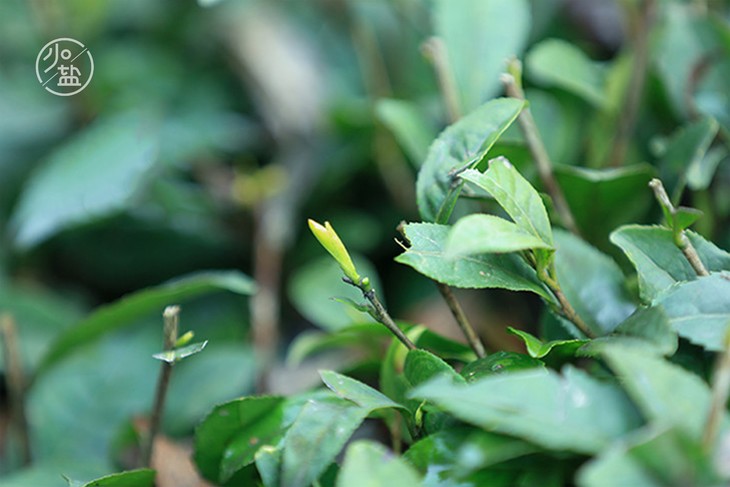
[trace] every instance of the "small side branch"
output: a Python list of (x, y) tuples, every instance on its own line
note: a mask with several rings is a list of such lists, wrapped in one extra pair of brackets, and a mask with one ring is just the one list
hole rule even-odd
[(422, 44), (421, 49), (424, 55), (433, 65), (437, 78), (439, 86), (447, 111), (451, 124), (461, 118), (461, 110), (456, 83), (451, 70), (446, 47), (442, 40), (436, 37), (432, 37)]
[[(541, 180), (546, 190), (551, 197), (562, 222), (566, 228), (574, 234), (579, 235), (579, 230), (563, 193), (555, 178), (553, 171), (553, 166), (529, 107), (525, 107), (520, 114), (518, 120), (529, 150), (535, 162)], [(521, 84), (521, 63), (513, 58), (508, 65), (508, 73), (503, 74), (502, 81), (509, 96), (524, 101), (525, 97)]]
[[(169, 385), (173, 364), (163, 361), (161, 365), (151, 419), (149, 433), (146, 446), (144, 450), (143, 465), (151, 467), (155, 439), (159, 431), (164, 411), (165, 401)], [(163, 347), (164, 351), (168, 351), (173, 350), (178, 337), (179, 320), (180, 306), (167, 306), (163, 313), (164, 326), (163, 331)]]
[(456, 321), (470, 346), (474, 351), (478, 358), (482, 358), (486, 356), (485, 348), (465, 314), (460, 304), (453, 293), (452, 289), (448, 285), (436, 282), (439, 291), (446, 302)]
[[(675, 236), (674, 241), (698, 276), (708, 276), (709, 273), (702, 262), (696, 250), (687, 236), (685, 230), (673, 228)], [(649, 185), (653, 191), (657, 200), (660, 204), (665, 212), (669, 217), (673, 217), (677, 212), (662, 183), (661, 180), (655, 178), (650, 181)], [(674, 225), (674, 222), (668, 221), (668, 225)]]
[(370, 285), (369, 280), (366, 278), (356, 282), (344, 276), (343, 281), (358, 288), (371, 305), (371, 316), (386, 327), (405, 346), (411, 351), (417, 348), (413, 342), (408, 338), (396, 324), (380, 301), (377, 297), (375, 291)]
[(596, 338), (596, 336), (593, 332), (577, 313), (565, 296), (557, 280), (548, 275), (547, 271), (542, 272), (538, 272), (538, 276), (548, 287), (554, 294), (560, 305), (560, 311), (564, 317), (573, 323), (587, 338)]
[(26, 386), (15, 322), (9, 314), (0, 315), (0, 332), (3, 344), (4, 360), (7, 387), (10, 400), (11, 423), (14, 427), (18, 436), (19, 440), (23, 465), (28, 466), (32, 463), (32, 455), (28, 422), (25, 412), (25, 394)]

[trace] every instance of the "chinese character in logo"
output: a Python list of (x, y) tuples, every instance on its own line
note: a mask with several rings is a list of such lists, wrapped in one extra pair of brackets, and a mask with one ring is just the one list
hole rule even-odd
[(38, 54), (36, 61), (36, 72), (39, 82), (47, 91), (60, 96), (70, 96), (80, 92), (89, 84), (93, 75), (94, 65), (90, 51), (81, 43), (71, 38), (58, 38), (45, 45)]

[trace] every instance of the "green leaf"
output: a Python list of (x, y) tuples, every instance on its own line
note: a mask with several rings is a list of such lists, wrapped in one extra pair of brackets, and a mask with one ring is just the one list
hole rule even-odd
[(566, 366), (562, 376), (552, 371), (538, 370), (523, 371), (487, 377), (466, 385), (453, 384), (445, 378), (438, 378), (415, 389), (410, 395), (434, 402), (445, 411), (466, 422), (493, 431), (518, 437), (550, 449), (567, 450), (582, 453), (596, 453), (637, 426), (639, 420), (631, 405), (618, 387), (595, 380), (581, 370)]
[(37, 171), (23, 190), (11, 220), (11, 225), (15, 232), (15, 244), (22, 248), (29, 248), (43, 241), (64, 229), (92, 221), (129, 208), (151, 177), (157, 158), (158, 137), (154, 119), (142, 113), (127, 113), (102, 118), (53, 153)]
[[(425, 475), (425, 485), (460, 485), (465, 476), (482, 469), (535, 452), (538, 448), (521, 440), (509, 437), (462, 426), (436, 432), (414, 443), (403, 456)], [(437, 479), (441, 481), (449, 480), (458, 481), (456, 484), (447, 483), (441, 484)]]
[[(138, 469), (112, 474), (84, 483), (81, 487), (128, 487), (132, 486), (139, 487), (153, 487), (155, 484), (155, 471), (151, 469)], [(73, 485), (70, 481), (68, 485)]]
[(313, 400), (306, 403), (285, 436), (282, 463), (281, 484), (290, 487), (308, 487), (323, 474), (350, 437), (368, 415), (369, 411), (349, 401), (338, 398), (332, 398), (325, 400)]
[(505, 253), (540, 248), (550, 248), (545, 242), (509, 221), (492, 215), (480, 214), (473, 214), (458, 220), (449, 233), (446, 244), (446, 255), (452, 257), (488, 253)]
[(513, 254), (485, 254), (455, 259), (447, 258), (444, 251), (450, 226), (422, 223), (412, 223), (405, 226), (405, 234), (411, 246), (402, 254), (397, 257), (396, 261), (410, 266), (431, 279), (459, 288), (500, 288), (518, 291), (530, 291), (550, 300), (551, 296), (537, 278), (534, 270), (518, 256)]
[(510, 327), (506, 331), (521, 338), (525, 345), (528, 353), (531, 357), (539, 359), (545, 357), (555, 349), (559, 351), (562, 355), (573, 356), (582, 347), (591, 340), (580, 339), (554, 340), (547, 342), (543, 342), (531, 334), (527, 332)]
[(667, 424), (676, 425), (695, 437), (700, 437), (709, 410), (711, 395), (709, 387), (699, 377), (677, 365), (672, 364), (660, 357), (649, 355), (638, 350), (631, 350), (615, 346), (606, 346), (603, 352), (604, 357), (620, 379), (626, 391), (648, 419)]
[(439, 375), (444, 375), (455, 382), (464, 383), (464, 379), (449, 365), (439, 357), (425, 350), (416, 349), (409, 351), (406, 357), (404, 365), (404, 374), (406, 378), (412, 386), (417, 386)]
[(236, 470), (252, 463), (256, 452), (264, 445), (275, 445), (283, 435), (284, 419), (283, 398), (271, 396), (245, 397), (216, 406), (198, 426), (195, 433), (194, 456), (195, 462), (202, 475), (213, 482), (219, 482), (226, 477), (229, 478)]
[(555, 266), (558, 281), (566, 297), (577, 313), (597, 335), (603, 335), (613, 330), (631, 314), (636, 307), (624, 286), (624, 276), (617, 264), (609, 257), (579, 238), (565, 231), (555, 230), (555, 243), (557, 250), (555, 256)]
[(489, 161), (489, 168), (483, 174), (475, 170), (467, 170), (462, 175), (463, 179), (474, 184), (490, 193), (518, 226), (541, 241), (551, 249), (553, 244), (552, 233), (550, 224), (545, 207), (540, 196), (533, 186), (504, 158), (500, 157)]
[(443, 40), (447, 52), (448, 64), (451, 69), (458, 93), (459, 103), (463, 113), (467, 113), (496, 94), (500, 87), (499, 75), (504, 72), (506, 59), (520, 56), (528, 39), (530, 27), (530, 10), (527, 0), (438, 0), (435, 4), (433, 17), (436, 35)]
[(708, 117), (684, 125), (674, 133), (669, 143), (664, 156), (660, 162), (660, 177), (666, 186), (670, 196), (674, 202), (678, 203), (687, 181), (687, 172), (693, 167), (700, 165), (706, 154), (719, 129), (719, 125), (716, 120)]
[(462, 184), (455, 176), (455, 172), (468, 168), (473, 168), (482, 161), (495, 142), (517, 117), (524, 106), (524, 102), (509, 98), (498, 98), (484, 104), (455, 123), (442, 132), (430, 147), (426, 160), (419, 173), (416, 188), (419, 211), (423, 221), (444, 223), (448, 221), (461, 189)]
[(640, 462), (626, 453), (624, 445), (620, 444), (607, 450), (588, 462), (579, 470), (577, 475), (578, 485), (586, 487), (614, 487), (618, 485), (649, 487), (666, 487), (665, 483), (656, 478), (642, 466)]
[(99, 307), (88, 317), (63, 333), (54, 341), (39, 367), (38, 374), (44, 373), (52, 365), (77, 348), (96, 339), (106, 333), (119, 329), (141, 317), (157, 311), (161, 312), (164, 307), (172, 303), (178, 303), (194, 297), (219, 291), (228, 291), (243, 295), (252, 295), (255, 291), (255, 285), (250, 278), (237, 271), (209, 271), (195, 273), (184, 277), (175, 279), (158, 286), (141, 290), (126, 296), (110, 304)]
[(645, 353), (654, 353), (662, 355), (673, 355), (678, 349), (678, 334), (671, 327), (666, 313), (659, 307), (640, 307), (625, 321), (618, 326), (613, 334), (593, 340), (582, 348), (581, 352), (587, 355), (596, 355), (606, 344), (619, 345), (625, 348), (634, 348)]
[(256, 466), (263, 483), (264, 487), (280, 487), (280, 468), (282, 460), (282, 445), (275, 447), (266, 445), (262, 447), (256, 452), (255, 459)]
[[(671, 230), (655, 226), (628, 225), (621, 227), (612, 233), (610, 237), (611, 241), (622, 249), (637, 270), (641, 297), (644, 302), (650, 302), (676, 282), (696, 280), (696, 273), (674, 242)], [(688, 231), (687, 235), (708, 271), (730, 270), (730, 254), (720, 249), (694, 232)]]
[(462, 369), (461, 374), (468, 382), (473, 382), (482, 378), (482, 377), (528, 369), (544, 368), (544, 363), (530, 356), (514, 352), (499, 351), (469, 363)]
[(161, 352), (153, 355), (153, 358), (172, 364), (174, 364), (189, 356), (194, 355), (202, 351), (208, 343), (207, 339), (206, 341), (192, 344), (183, 347)]
[(727, 159), (730, 152), (727, 148), (720, 146), (709, 148), (702, 159), (695, 159), (693, 164), (688, 167), (686, 174), (687, 184), (690, 189), (695, 191), (704, 190), (708, 188), (720, 164), (723, 162), (727, 163)]
[(681, 231), (687, 229), (693, 224), (702, 216), (702, 212), (696, 209), (681, 206), (677, 208), (672, 216), (672, 227), (677, 231)]
[(410, 464), (395, 456), (380, 444), (365, 440), (361, 440), (351, 444), (347, 450), (343, 464), (335, 484), (339, 487), (392, 487), (395, 481), (399, 485), (410, 486), (420, 485), (420, 477)]
[(376, 114), (379, 119), (393, 134), (408, 156), (418, 168), (426, 159), (429, 146), (437, 135), (435, 128), (426, 123), (427, 118), (417, 105), (410, 101), (391, 99), (380, 99), (376, 105)]
[(385, 408), (403, 408), (403, 407), (378, 391), (369, 386), (349, 377), (337, 373), (332, 371), (320, 371), (320, 376), (327, 387), (340, 397), (348, 400), (369, 411)]
[[(608, 234), (619, 226), (636, 220), (643, 217), (653, 201), (651, 192), (647, 187), (650, 180), (655, 176), (656, 170), (647, 164), (638, 164), (619, 168), (594, 169), (561, 165), (555, 165), (555, 177), (563, 192), (583, 237), (588, 241), (600, 246), (607, 242)], [(631, 204), (625, 204), (630, 200)]]
[[(653, 30), (650, 57), (675, 116), (686, 119), (693, 116), (692, 107), (696, 103), (688, 104), (688, 95), (695, 95), (692, 85), (695, 81), (696, 71), (701, 63), (715, 52), (725, 52), (721, 43), (713, 39), (713, 25), (710, 21), (711, 17), (701, 10), (695, 9), (694, 5), (681, 2), (671, 2), (663, 6), (659, 21)], [(707, 74), (702, 74), (702, 88), (711, 92), (725, 93), (726, 85), (723, 79), (708, 79)], [(721, 56), (713, 64), (723, 61), (725, 57)]]
[(714, 274), (675, 286), (656, 299), (655, 306), (660, 308), (667, 316), (671, 327), (682, 337), (711, 351), (720, 351), (724, 349), (725, 336), (730, 328), (730, 274)]
[(584, 466), (578, 473), (579, 484), (588, 487), (612, 487), (616, 485), (630, 485), (656, 487), (671, 485), (693, 485), (700, 486), (723, 485), (722, 479), (714, 472), (711, 459), (703, 449), (698, 439), (688, 437), (683, 431), (663, 425), (655, 424), (639, 433), (628, 441), (618, 443)]
[(548, 39), (542, 41), (531, 49), (526, 56), (526, 73), (530, 79), (545, 86), (562, 88), (580, 97), (597, 107), (603, 107), (605, 103), (605, 77), (604, 72), (600, 65), (592, 61), (576, 46), (566, 41), (557, 39)]

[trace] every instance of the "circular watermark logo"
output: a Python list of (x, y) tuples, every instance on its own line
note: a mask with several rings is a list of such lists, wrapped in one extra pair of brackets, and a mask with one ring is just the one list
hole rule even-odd
[(49, 92), (59, 96), (69, 96), (77, 94), (87, 86), (92, 78), (94, 70), (94, 63), (90, 51), (80, 42), (71, 38), (58, 38), (46, 44), (39, 53), (36, 60), (36, 73), (39, 83)]

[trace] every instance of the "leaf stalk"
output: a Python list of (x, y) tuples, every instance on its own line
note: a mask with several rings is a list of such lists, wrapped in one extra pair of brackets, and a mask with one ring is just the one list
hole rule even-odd
[[(563, 192), (553, 174), (553, 165), (545, 147), (534, 119), (528, 105), (521, 112), (518, 118), (519, 124), (524, 136), (529, 150), (535, 163), (541, 180), (546, 190), (551, 197), (562, 222), (569, 231), (576, 235), (581, 235)], [(503, 74), (501, 78), (507, 93), (510, 97), (525, 101), (525, 97), (521, 82), (521, 64), (517, 59), (513, 59), (508, 62), (508, 73)]]

